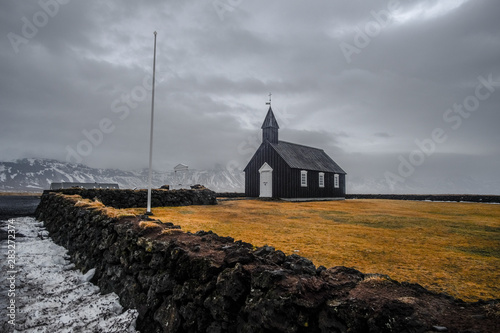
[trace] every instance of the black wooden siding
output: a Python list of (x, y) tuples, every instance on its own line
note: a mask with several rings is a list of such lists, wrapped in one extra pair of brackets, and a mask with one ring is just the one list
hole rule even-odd
[[(273, 170), (272, 177), (272, 187), (273, 197), (277, 197), (280, 190), (278, 186), (278, 180), (276, 176), (278, 173), (286, 176), (287, 166), (283, 159), (274, 151), (268, 142), (266, 142), (260, 146), (245, 169), (246, 176), (245, 177), (245, 192), (247, 196), (254, 197), (258, 197), (260, 193), (260, 177), (259, 170), (266, 161)], [(281, 179), (286, 181), (286, 177), (280, 177)]]
[(308, 170), (307, 176), (308, 186), (303, 188), (300, 183), (301, 175), (301, 169), (293, 169), (288, 166), (284, 160), (271, 146), (267, 141), (260, 146), (245, 169), (245, 190), (246, 196), (253, 197), (258, 197), (260, 193), (260, 177), (259, 170), (266, 161), (273, 168), (272, 179), (272, 185), (273, 197), (280, 198), (308, 198), (331, 197), (345, 197), (345, 174), (339, 174), (339, 188), (334, 188), (334, 172), (324, 172), (325, 176), (325, 187), (319, 188), (319, 171), (314, 171)]

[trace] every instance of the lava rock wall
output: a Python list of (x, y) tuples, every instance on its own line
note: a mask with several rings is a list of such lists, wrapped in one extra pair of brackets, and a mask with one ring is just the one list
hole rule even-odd
[[(295, 255), (286, 256), (283, 252), (268, 246), (256, 248), (249, 244), (209, 232), (185, 233), (173, 224), (141, 220), (137, 217), (111, 218), (98, 210), (76, 205), (78, 197), (45, 192), (35, 216), (44, 223), (54, 241), (67, 248), (76, 266), (84, 272), (96, 268), (92, 282), (98, 285), (103, 293), (116, 292), (124, 308), (136, 308), (139, 313), (137, 328), (142, 332), (255, 332), (424, 332), (432, 330), (432, 325), (443, 325), (455, 332), (460, 332), (452, 326), (459, 325), (461, 319), (484, 314), (481, 305), (470, 305), (445, 296), (432, 294), (418, 285), (396, 282), (385, 277), (366, 275), (352, 268), (340, 267), (329, 268), (317, 267), (308, 259)], [(452, 310), (460, 311), (461, 317), (452, 314)], [(489, 322), (483, 317), (481, 323)]]
[[(120, 209), (125, 208), (135, 208), (146, 207), (147, 203), (147, 190), (113, 189), (88, 189), (72, 188), (70, 189), (53, 190), (43, 191), (73, 195), (79, 195), (84, 198), (92, 200), (96, 198), (105, 205)], [(213, 205), (217, 204), (216, 193), (208, 189), (192, 189), (170, 190), (156, 189), (152, 190), (151, 201), (151, 207), (199, 205)]]

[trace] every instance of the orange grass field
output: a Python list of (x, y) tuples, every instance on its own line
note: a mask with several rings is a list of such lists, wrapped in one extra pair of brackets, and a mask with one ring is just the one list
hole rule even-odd
[[(186, 231), (210, 230), (222, 236), (228, 236), (251, 243), (255, 246), (270, 245), (289, 254), (295, 253), (313, 260), (314, 264), (329, 267), (342, 265), (355, 268), (365, 273), (376, 273), (385, 274), (396, 280), (418, 283), (435, 292), (443, 292), (467, 301), (483, 299), (500, 298), (500, 205), (473, 203), (457, 203), (381, 200), (374, 199), (318, 202), (293, 202), (250, 200), (223, 201), (215, 206), (192, 206), (153, 208), (154, 217), (164, 222), (172, 222), (179, 225)], [(127, 212), (144, 213), (142, 209), (128, 209)]]

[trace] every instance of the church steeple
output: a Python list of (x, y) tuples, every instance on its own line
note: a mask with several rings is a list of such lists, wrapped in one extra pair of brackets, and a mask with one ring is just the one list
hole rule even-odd
[(262, 130), (262, 137), (263, 143), (265, 143), (267, 139), (270, 143), (278, 143), (278, 131), (279, 127), (275, 117), (272, 110), (271, 106), (270, 105), (268, 112), (264, 121), (261, 128)]

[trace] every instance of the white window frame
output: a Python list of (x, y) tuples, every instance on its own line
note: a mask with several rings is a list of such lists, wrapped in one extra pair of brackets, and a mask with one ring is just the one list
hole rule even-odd
[(320, 188), (324, 188), (325, 186), (325, 179), (324, 174), (325, 173), (321, 172), (319, 174), (319, 180), (318, 178), (319, 186)]
[(334, 174), (334, 188), (339, 188), (340, 186), (339, 178), (339, 174)]
[(301, 176), (300, 180), (301, 184), (301, 187), (307, 187), (307, 171), (305, 170), (301, 170)]

